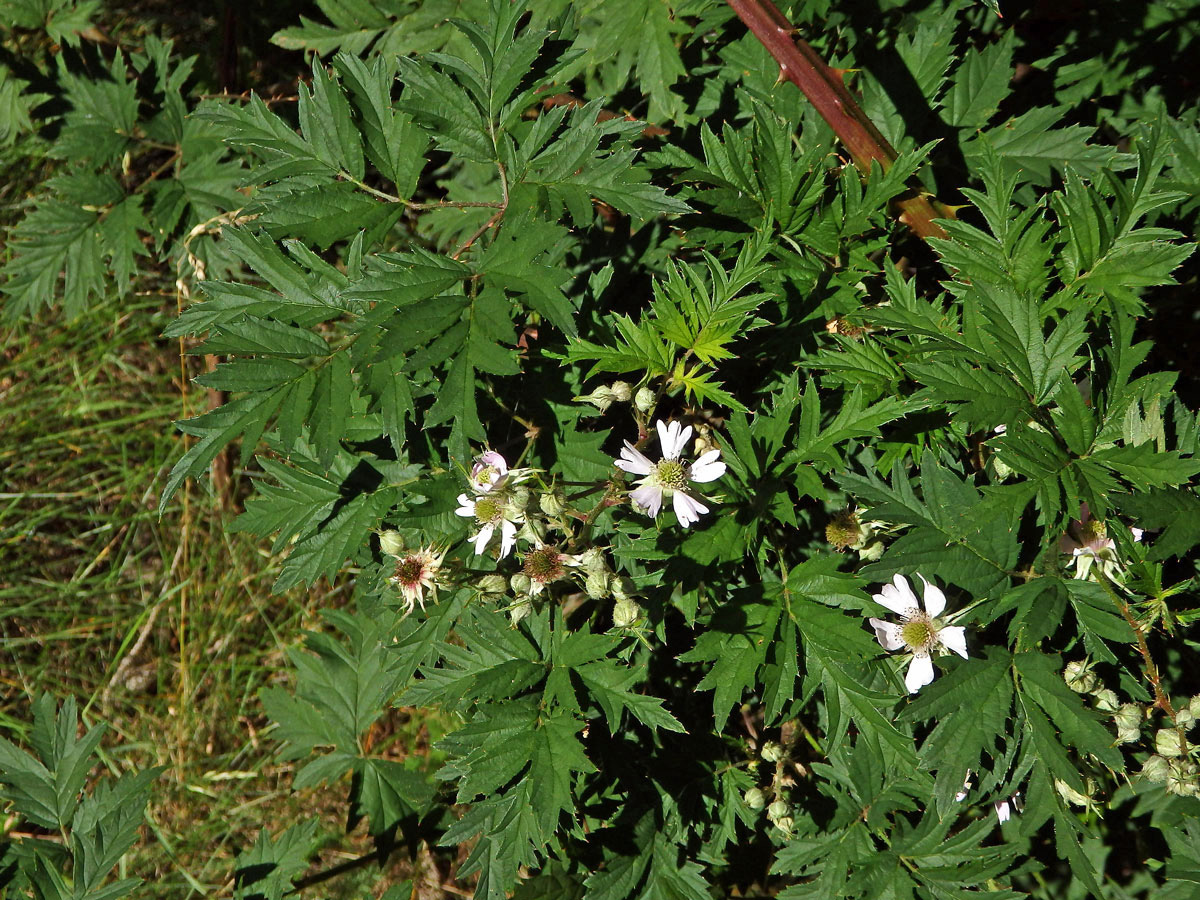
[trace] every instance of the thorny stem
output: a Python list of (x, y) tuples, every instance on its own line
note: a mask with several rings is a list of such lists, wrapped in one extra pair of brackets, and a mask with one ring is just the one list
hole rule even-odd
[[(789, 80), (798, 87), (846, 147), (858, 169), (866, 175), (876, 160), (885, 172), (899, 155), (861, 108), (845, 85), (840, 73), (828, 66), (808, 43), (795, 35), (795, 28), (770, 0), (727, 0), (728, 4), (780, 65), (780, 77)], [(952, 217), (952, 211), (936, 201), (931, 202), (919, 186), (914, 186), (893, 202), (900, 210), (900, 220), (922, 239), (948, 236), (935, 219)]]
[(1154, 690), (1155, 700), (1154, 705), (1160, 707), (1174, 722), (1176, 713), (1161, 684), (1161, 679), (1157, 666), (1152, 657), (1141, 625), (1137, 620), (1130, 607), (1107, 582), (1101, 582), (1120, 610), (1122, 615), (1135, 634), (1139, 652), (1143, 659), (1144, 667), (1143, 671)]
[(1160, 674), (1151, 654), (1141, 625), (1137, 620), (1128, 604), (1116, 591), (1108, 581), (1100, 582), (1117, 605), (1123, 617), (1134, 632), (1139, 652), (1143, 658), (1144, 672), (1154, 691), (1155, 698), (1154, 705), (1163, 710), (1170, 718), (1179, 737), (1181, 749), (1187, 747), (1186, 729), (1177, 722), (1177, 713), (1162, 687)]
[(579, 536), (570, 541), (570, 545), (573, 549), (581, 544), (587, 543), (590, 538), (590, 533), (592, 526), (603, 510), (621, 503), (621, 499), (614, 495), (619, 491), (619, 487), (615, 481), (610, 480), (605, 487), (605, 492), (600, 500), (584, 517)]

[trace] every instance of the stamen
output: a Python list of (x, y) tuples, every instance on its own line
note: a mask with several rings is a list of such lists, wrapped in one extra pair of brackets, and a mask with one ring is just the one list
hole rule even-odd
[(526, 555), (523, 570), (524, 574), (533, 580), (544, 584), (559, 579), (565, 574), (562, 562), (562, 554), (552, 547), (542, 547), (534, 550)]
[(919, 654), (926, 654), (937, 642), (937, 632), (930, 618), (925, 613), (919, 613), (915, 616), (910, 616), (908, 621), (900, 627), (900, 638), (910, 651)]
[(686, 472), (683, 465), (676, 460), (664, 459), (656, 464), (655, 475), (656, 482), (663, 487), (674, 490), (684, 490), (687, 486)]
[(394, 577), (399, 583), (409, 586), (419, 584), (425, 567), (424, 559), (413, 554), (397, 562)]
[(504, 505), (501, 500), (491, 497), (481, 497), (475, 501), (475, 519), (482, 524), (496, 523), (503, 517)]

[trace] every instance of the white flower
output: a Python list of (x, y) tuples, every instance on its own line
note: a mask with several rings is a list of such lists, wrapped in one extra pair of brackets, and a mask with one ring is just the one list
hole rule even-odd
[(670, 497), (680, 525), (685, 528), (698, 521), (701, 514), (710, 511), (689, 490), (690, 483), (708, 483), (722, 476), (727, 465), (719, 460), (720, 449), (706, 451), (690, 464), (682, 463), (679, 458), (693, 432), (691, 426), (684, 427), (678, 422), (666, 423), (659, 419), (656, 425), (664, 458), (656, 463), (646, 457), (627, 441), (614, 465), (629, 473), (644, 476), (630, 496), (636, 506), (657, 518), (665, 497)]
[[(1122, 566), (1117, 554), (1115, 541), (1109, 537), (1104, 523), (1091, 517), (1087, 502), (1080, 505), (1080, 518), (1071, 521), (1067, 533), (1059, 539), (1059, 552), (1071, 554), (1076, 578), (1088, 579), (1094, 565), (1096, 570), (1107, 579), (1114, 580), (1120, 574)], [(1142, 529), (1131, 526), (1130, 531), (1135, 542), (1140, 542), (1144, 534)]]
[(905, 677), (905, 685), (910, 693), (916, 693), (922, 687), (932, 682), (934, 675), (931, 654), (940, 647), (951, 650), (964, 658), (968, 656), (964, 627), (943, 625), (937, 620), (946, 607), (946, 595), (935, 585), (931, 584), (918, 574), (924, 585), (923, 610), (905, 577), (896, 574), (892, 584), (884, 585), (880, 593), (873, 595), (873, 600), (901, 616), (902, 622), (898, 624), (876, 618), (869, 619), (878, 641), (884, 649), (891, 651), (905, 649), (913, 655)]
[(993, 805), (997, 816), (998, 822), (1001, 824), (1008, 822), (1014, 812), (1019, 813), (1021, 812), (1023, 805), (1020, 791), (1016, 792), (1007, 799), (995, 801)]
[(968, 769), (965, 776), (963, 786), (955, 795), (955, 802), (963, 802), (969, 794), (971, 785), (972, 771)]
[(437, 578), (446, 551), (435, 552), (433, 547), (424, 547), (418, 550), (405, 554), (393, 554), (397, 560), (394, 571), (388, 580), (398, 586), (405, 601), (406, 609), (405, 615), (410, 614), (418, 603), (424, 611), (425, 605), (425, 591), (428, 590), (431, 599), (436, 598)]
[(458, 498), (459, 508), (455, 510), (456, 515), (466, 518), (474, 518), (479, 526), (479, 531), (469, 539), (474, 543), (476, 554), (482, 554), (498, 527), (500, 531), (501, 539), (499, 554), (500, 559), (506, 556), (514, 549), (518, 529), (517, 524), (522, 518), (520, 510), (511, 506), (507, 497), (501, 494), (489, 493), (472, 498), (465, 494), (460, 494)]
[(503, 456), (497, 452), (488, 450), (476, 457), (468, 480), (472, 488), (479, 493), (488, 493), (508, 474), (509, 468)]

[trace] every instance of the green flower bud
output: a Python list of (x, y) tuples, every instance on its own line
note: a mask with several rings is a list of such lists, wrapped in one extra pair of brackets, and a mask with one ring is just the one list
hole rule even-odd
[(1153, 755), (1147, 759), (1142, 768), (1141, 773), (1146, 779), (1154, 783), (1165, 783), (1168, 777), (1168, 773), (1169, 765), (1167, 760), (1161, 756)]
[(1095, 692), (1093, 695), (1096, 708), (1102, 711), (1109, 712), (1113, 712), (1117, 710), (1119, 703), (1116, 693), (1109, 689), (1102, 689)]
[(1183, 739), (1178, 731), (1172, 728), (1162, 728), (1155, 734), (1155, 749), (1158, 754), (1165, 757), (1175, 757), (1186, 756), (1190, 743)]
[(561, 490), (556, 489), (544, 493), (539, 496), (539, 505), (543, 513), (551, 517), (557, 517), (565, 510), (565, 498)]
[(508, 592), (509, 582), (505, 577), (499, 574), (493, 573), (481, 577), (476, 581), (476, 586), (480, 593), (487, 595), (502, 595)]
[(589, 598), (596, 600), (603, 599), (609, 595), (609, 576), (603, 572), (587, 574), (585, 580), (585, 590)]
[(873, 540), (866, 544), (859, 552), (859, 556), (861, 560), (871, 562), (880, 559), (885, 549), (883, 542), (879, 540)]
[(1196, 718), (1200, 718), (1200, 695), (1196, 695), (1189, 700), (1188, 709)]
[(519, 601), (509, 608), (508, 612), (511, 624), (515, 626), (533, 611), (533, 603), (527, 597)]
[(404, 540), (398, 531), (390, 529), (379, 532), (379, 537), (380, 547), (383, 553), (395, 557), (399, 557), (404, 555), (406, 548)]
[(532, 587), (532, 581), (529, 576), (523, 573), (517, 573), (510, 578), (509, 583), (514, 593), (518, 595), (527, 595)]
[(1098, 679), (1090, 670), (1090, 665), (1084, 661), (1074, 661), (1067, 664), (1063, 676), (1067, 686), (1077, 693), (1091, 693), (1099, 687)]
[(634, 396), (634, 404), (637, 409), (644, 413), (648, 413), (653, 410), (656, 402), (656, 393), (647, 387), (641, 387)]
[(1130, 743), (1138, 740), (1141, 733), (1141, 726), (1143, 719), (1143, 712), (1141, 707), (1134, 703), (1122, 704), (1114, 713), (1114, 720), (1117, 730), (1117, 743)]
[(761, 810), (766, 804), (766, 796), (760, 788), (756, 787), (752, 787), (745, 792), (743, 796), (743, 800), (750, 809), (757, 810)]
[(1189, 707), (1185, 706), (1177, 709), (1175, 717), (1175, 724), (1182, 729), (1187, 730), (1191, 728), (1196, 722), (1196, 716)]
[(775, 763), (784, 758), (785, 754), (784, 748), (778, 743), (773, 741), (768, 741), (763, 746), (759, 754), (763, 760), (770, 763)]
[(528, 506), (531, 496), (529, 488), (524, 486), (518, 486), (512, 490), (510, 502), (511, 506), (519, 510), (523, 510)]
[(619, 399), (616, 393), (611, 388), (602, 386), (595, 389), (591, 394), (579, 396), (573, 399), (577, 402), (583, 402), (590, 403), (603, 413), (610, 407), (613, 402)]
[(794, 826), (794, 819), (790, 816), (783, 816), (774, 821), (775, 827), (785, 834), (790, 834)]
[(631, 598), (636, 592), (636, 586), (630, 578), (620, 575), (612, 575), (609, 580), (609, 589), (618, 601)]
[[(1091, 802), (1089, 797), (1077, 791), (1065, 782), (1055, 778), (1055, 788), (1063, 799), (1074, 805), (1082, 807), (1087, 807)], [(1085, 788), (1090, 786), (1085, 783)]]
[(632, 396), (632, 387), (629, 383), (622, 381), (614, 381), (609, 387), (615, 401), (624, 403), (629, 402)]
[(529, 517), (523, 522), (518, 530), (518, 537), (525, 542), (530, 544), (539, 545), (545, 542), (545, 531), (542, 520)]
[(642, 608), (633, 600), (625, 596), (617, 600), (614, 606), (613, 615), (614, 626), (618, 628), (629, 628), (642, 616)]
[(603, 550), (597, 547), (592, 547), (580, 554), (579, 561), (579, 565), (582, 570), (589, 575), (596, 574), (607, 574), (609, 570)]
[(1195, 764), (1187, 760), (1171, 760), (1168, 765), (1166, 784), (1167, 791), (1181, 796), (1194, 796), (1200, 793), (1200, 771)]
[(790, 804), (782, 798), (777, 798), (768, 806), (767, 813), (769, 819), (774, 822), (789, 815), (791, 809)]

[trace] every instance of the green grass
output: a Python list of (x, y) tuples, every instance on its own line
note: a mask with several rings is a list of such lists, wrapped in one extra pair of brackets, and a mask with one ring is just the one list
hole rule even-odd
[[(160, 519), (155, 509), (166, 472), (183, 448), (171, 422), (206, 407), (206, 393), (181, 378), (179, 347), (157, 336), (175, 313), (175, 297), (158, 294), (112, 299), (73, 322), (27, 323), (0, 334), (0, 617), (0, 732), (20, 742), (29, 725), (28, 702), (40, 691), (77, 698), (86, 721), (109, 723), (104, 762), (114, 772), (164, 766), (147, 813), (143, 838), (126, 859), (126, 873), (147, 879), (138, 896), (171, 898), (230, 893), (233, 858), (265, 828), (275, 834), (305, 811), (324, 810), (329, 847), (321, 861), (330, 866), (370, 850), (361, 828), (345, 838), (344, 786), (293, 795), (290, 765), (280, 763), (256, 694), (262, 685), (288, 679), (285, 649), (298, 643), (304, 627), (317, 627), (316, 609), (345, 602), (347, 586), (271, 595), (275, 567), (263, 546), (226, 528), (232, 516), (205, 485), (187, 485)], [(357, 891), (380, 876), (376, 866), (322, 885), (321, 891)], [(396, 713), (387, 727), (403, 731), (406, 745), (422, 745), (421, 723)], [(236, 507), (237, 476), (227, 505)], [(189, 359), (189, 378), (195, 374), (200, 360)]]

